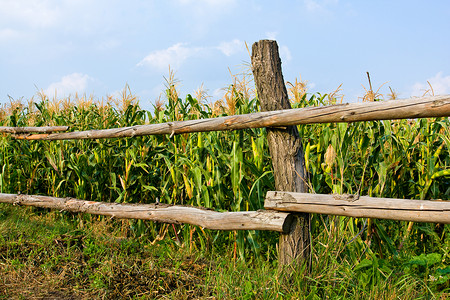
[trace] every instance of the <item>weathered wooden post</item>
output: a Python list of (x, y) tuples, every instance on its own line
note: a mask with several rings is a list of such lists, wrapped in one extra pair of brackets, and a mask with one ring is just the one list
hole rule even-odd
[[(303, 149), (297, 126), (288, 126), (284, 128), (267, 128), (267, 137), (274, 170), (275, 186), (277, 191), (307, 192), (306, 181), (306, 174)], [(281, 62), (276, 41), (262, 40), (253, 44), (252, 49), (252, 68), (258, 96), (262, 111), (278, 110), (291, 108), (281, 69)], [(295, 269), (302, 263), (307, 261), (310, 255), (309, 214), (293, 214), (289, 232), (280, 234), (279, 245), (279, 267), (290, 265)]]

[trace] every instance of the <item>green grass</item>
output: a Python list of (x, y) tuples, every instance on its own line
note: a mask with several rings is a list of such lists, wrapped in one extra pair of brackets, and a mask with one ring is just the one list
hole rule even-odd
[[(277, 233), (256, 231), (219, 232), (188, 225), (171, 226), (142, 221), (129, 220), (119, 221), (90, 216), (0, 205), (0, 294), (18, 298), (62, 296), (75, 298), (146, 298), (293, 298), (321, 299), (326, 298), (387, 299), (444, 298), (450, 287), (450, 229), (448, 225), (311, 215), (312, 254), (310, 267), (298, 270), (295, 276), (287, 280), (277, 272)], [(6, 193), (39, 194), (111, 202), (152, 203), (158, 198), (161, 202), (205, 206), (221, 211), (240, 211), (262, 209), (266, 191), (274, 189), (272, 168), (264, 129), (251, 129), (233, 132), (218, 132), (116, 139), (73, 141), (20, 141), (4, 135), (0, 140), (0, 191)], [(377, 197), (450, 200), (450, 126), (448, 118), (432, 119), (369, 122), (348, 124), (321, 124), (298, 126), (303, 140), (311, 193), (357, 193)], [(152, 111), (143, 111), (129, 90), (125, 88), (121, 99), (109, 99), (107, 103), (84, 98), (50, 101), (44, 94), (36, 101), (25, 104), (14, 102), (0, 112), (0, 126), (70, 125), (71, 130), (98, 129), (249, 113), (259, 111), (258, 99), (249, 97), (248, 82), (236, 82), (229, 88), (223, 101), (207, 104), (199, 97), (180, 98), (173, 83), (169, 81), (165, 104), (157, 103)], [(291, 90), (293, 107), (315, 106), (337, 102), (328, 95), (309, 95), (295, 84)]]
[(0, 208), (0, 254), (0, 294), (3, 299), (20, 298), (27, 299), (57, 296), (65, 299), (112, 298), (152, 299), (157, 298), (190, 299), (194, 298), (239, 299), (261, 299), (288, 298), (322, 299), (327, 297), (335, 299), (398, 299), (424, 299), (444, 297), (444, 291), (439, 291), (427, 281), (427, 275), (436, 274), (437, 268), (432, 266), (437, 262), (430, 262), (427, 273), (405, 271), (411, 264), (378, 259), (370, 262), (366, 260), (356, 268), (345, 260), (341, 260), (334, 255), (336, 251), (341, 251), (343, 244), (338, 240), (334, 249), (320, 253), (321, 257), (308, 272), (300, 271), (288, 281), (278, 272), (276, 260), (249, 255), (245, 260), (233, 259), (231, 245), (220, 247), (213, 245), (207, 252), (191, 249), (183, 243), (180, 247), (172, 237), (157, 242), (147, 237), (137, 237), (124, 230), (120, 221), (101, 218), (94, 218), (88, 222), (80, 220), (77, 215), (68, 214), (64, 216), (58, 212), (46, 213), (38, 209), (18, 207), (2, 204)]

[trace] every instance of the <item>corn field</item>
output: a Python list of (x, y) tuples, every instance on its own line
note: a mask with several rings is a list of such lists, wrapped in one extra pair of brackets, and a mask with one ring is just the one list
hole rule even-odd
[[(201, 206), (221, 211), (242, 211), (262, 209), (266, 191), (274, 189), (273, 173), (264, 129), (249, 129), (239, 131), (186, 134), (171, 136), (155, 136), (118, 139), (55, 141), (30, 141), (16, 140), (4, 134), (0, 142), (0, 192), (77, 198), (86, 200), (125, 203), (152, 203), (158, 201), (163, 203)], [(310, 175), (308, 185), (311, 193), (348, 193), (390, 198), (429, 199), (450, 200), (450, 123), (448, 118), (303, 125), (299, 127), (305, 150), (306, 167)], [(450, 229), (442, 224), (425, 224), (383, 220), (311, 215), (312, 258), (315, 271), (311, 273), (312, 281), (321, 277), (319, 270), (327, 269), (330, 274), (335, 270), (344, 279), (351, 270), (360, 273), (366, 285), (376, 284), (390, 276), (399, 267), (402, 273), (414, 270), (437, 279), (433, 282), (441, 288), (449, 288), (450, 272)], [(143, 110), (129, 89), (125, 87), (120, 100), (111, 97), (101, 101), (86, 97), (75, 97), (52, 101), (43, 93), (26, 103), (13, 100), (0, 111), (0, 126), (25, 126), (68, 125), (72, 131), (121, 127), (258, 112), (260, 103), (245, 79), (230, 86), (222, 100), (209, 104), (202, 93), (180, 97), (172, 80), (168, 81), (164, 101), (158, 101), (151, 110)], [(229, 232), (212, 231), (189, 225), (171, 226), (149, 222), (128, 220), (122, 222), (123, 229), (133, 236), (147, 235), (156, 240), (162, 237), (172, 238), (189, 249), (200, 250), (228, 248), (235, 258), (245, 259), (249, 255), (276, 257), (277, 233), (255, 231)], [(289, 85), (293, 108), (333, 104), (342, 100), (338, 94), (308, 94), (302, 82)], [(66, 214), (68, 218), (78, 218), (88, 221), (94, 216)], [(338, 281), (336, 274), (329, 281)]]

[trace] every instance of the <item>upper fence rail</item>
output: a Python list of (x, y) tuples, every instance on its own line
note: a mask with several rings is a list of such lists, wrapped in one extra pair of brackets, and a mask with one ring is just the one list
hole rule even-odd
[[(172, 136), (178, 134), (200, 132), (235, 130), (252, 128), (275, 127), (280, 127), (304, 124), (348, 122), (421, 118), (436, 117), (450, 117), (450, 95), (437, 96), (384, 101), (357, 103), (350, 103), (335, 105), (261, 112), (241, 115), (183, 121), (176, 121), (158, 124), (140, 125), (128, 127), (73, 132), (53, 133), (51, 129), (42, 127), (42, 131), (36, 128), (27, 131), (23, 128), (17, 127), (0, 127), (0, 132), (13, 133), (16, 139), (35, 140), (99, 139), (104, 138), (118, 138), (140, 136), (168, 134)], [(35, 134), (35, 132), (48, 132), (47, 133)]]
[(0, 126), (0, 133), (20, 134), (29, 133), (50, 133), (60, 131), (67, 131), (69, 128), (69, 126), (55, 126), (35, 127), (14, 127)]

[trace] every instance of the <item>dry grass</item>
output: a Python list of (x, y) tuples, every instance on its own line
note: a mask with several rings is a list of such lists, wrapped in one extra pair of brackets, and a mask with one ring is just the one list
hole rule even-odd
[(361, 98), (363, 102), (372, 102), (376, 100), (383, 99), (383, 94), (379, 93), (380, 89), (388, 82), (382, 84), (377, 90), (378, 91), (374, 91), (372, 85), (370, 76), (369, 72), (365, 73), (367, 74), (369, 85), (369, 89), (366, 89), (363, 84), (363, 87), (365, 91), (365, 95)]
[[(138, 98), (131, 92), (130, 87), (126, 85), (118, 98), (110, 97), (108, 99), (108, 103), (109, 105), (111, 100), (112, 101), (115, 107), (119, 108), (119, 112), (124, 113), (130, 105), (137, 105), (139, 102)], [(102, 101), (99, 106), (104, 108), (104, 104), (103, 101)]]
[[(146, 241), (141, 241), (125, 236), (117, 224), (121, 222), (103, 218), (90, 220), (88, 226), (81, 223), (67, 224), (57, 212), (44, 215), (36, 215), (31, 208), (11, 208), (18, 213), (21, 219), (31, 225), (32, 234), (21, 233), (23, 224), (17, 228), (11, 223), (0, 228), (0, 233), (2, 237), (10, 236), (0, 244), (0, 299), (21, 299), (119, 299), (137, 297), (144, 299), (164, 298), (191, 299), (207, 296), (208, 291), (202, 281), (210, 265), (206, 260), (180, 250), (168, 240), (152, 245)], [(65, 233), (59, 233), (61, 226), (70, 230)], [(11, 236), (22, 235), (19, 241)]]
[(390, 92), (387, 94), (388, 100), (397, 100), (398, 98), (398, 93), (390, 87), (389, 88)]
[(216, 116), (223, 114), (232, 115), (236, 114), (236, 106), (239, 99), (253, 99), (256, 95), (256, 91), (253, 82), (252, 76), (245, 70), (239, 74), (234, 74), (229, 70), (231, 78), (233, 83), (225, 89), (225, 92), (222, 98), (218, 100), (213, 102), (211, 106), (213, 111), (213, 115)]
[(28, 266), (17, 269), (10, 269), (0, 264), (0, 274), (2, 274), (0, 281), (0, 299), (74, 299), (92, 299), (94, 295), (86, 291), (74, 291), (72, 287), (61, 285), (66, 280), (67, 274), (63, 271), (59, 274), (44, 273), (41, 268), (33, 266)]
[(301, 75), (299, 76), (300, 80), (296, 78), (294, 83), (288, 82), (286, 83), (288, 91), (288, 95), (290, 99), (291, 103), (295, 104), (296, 103), (300, 103), (305, 95), (306, 95), (308, 90), (308, 85), (307, 87), (308, 82), (301, 79)]

